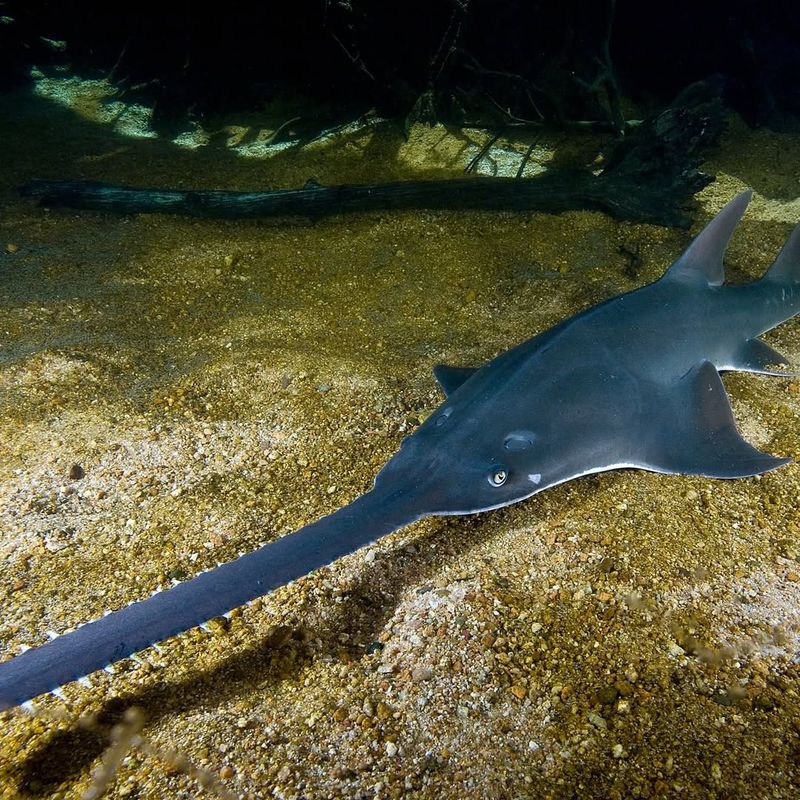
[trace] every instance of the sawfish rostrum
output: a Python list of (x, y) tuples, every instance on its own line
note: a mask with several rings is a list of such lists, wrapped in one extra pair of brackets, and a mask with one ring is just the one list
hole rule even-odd
[(252, 600), (424, 516), (474, 513), (514, 503), (556, 484), (591, 473), (624, 467), (725, 478), (752, 476), (778, 467), (790, 461), (760, 452), (745, 441), (737, 431), (719, 371), (732, 369), (778, 375), (785, 358), (756, 337), (800, 312), (800, 225), (762, 279), (742, 286), (723, 286), (723, 251), (750, 200), (749, 190), (730, 201), (657, 282), (602, 303), (507, 351), (477, 370), (440, 366), (433, 370), (447, 397), (379, 472), (373, 488), (345, 508), (255, 551), (0, 663), (0, 709), (17, 705)]

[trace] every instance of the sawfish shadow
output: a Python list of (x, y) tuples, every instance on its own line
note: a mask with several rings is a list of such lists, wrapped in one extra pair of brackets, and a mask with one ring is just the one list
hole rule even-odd
[[(60, 786), (83, 775), (110, 744), (110, 728), (122, 721), (125, 710), (135, 705), (144, 712), (145, 729), (165, 716), (220, 704), (254, 691), (266, 691), (295, 676), (314, 659), (328, 657), (355, 661), (370, 657), (371, 647), (410, 587), (425, 584), (445, 566), (439, 553), (465, 553), (502, 533), (502, 527), (487, 537), (488, 526), (485, 517), (477, 515), (436, 518), (436, 528), (413, 542), (418, 552), (412, 557), (399, 557), (409, 544), (398, 542), (393, 550), (363, 567), (346, 592), (345, 599), (312, 630), (305, 629), (302, 620), (303, 608), (298, 609), (296, 627), (263, 638), (224, 659), (215, 668), (196, 671), (177, 680), (159, 680), (157, 672), (149, 686), (123, 693), (104, 702), (96, 712), (96, 723), (88, 728), (77, 719), (67, 728), (56, 731), (15, 767), (18, 797), (34, 800), (48, 797)], [(520, 513), (520, 505), (496, 510), (492, 517), (509, 516)], [(600, 476), (587, 476), (591, 492), (599, 489)], [(605, 473), (601, 480), (607, 485), (621, 477), (616, 473)], [(202, 647), (202, 639), (183, 643), (183, 648)], [(343, 646), (340, 636), (347, 632), (351, 645)], [(547, 494), (551, 503), (561, 486)], [(539, 496), (528, 500), (528, 504), (541, 503)]]

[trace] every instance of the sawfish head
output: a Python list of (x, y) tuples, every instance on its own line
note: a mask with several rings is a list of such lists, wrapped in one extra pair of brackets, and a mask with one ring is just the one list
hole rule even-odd
[(635, 381), (626, 370), (612, 370), (597, 353), (591, 360), (579, 354), (558, 369), (531, 369), (531, 355), (548, 347), (555, 328), (495, 358), (478, 370), (438, 365), (433, 372), (447, 398), (402, 445), (377, 476), (374, 484), (381, 494), (403, 490), (409, 510), (415, 502), (418, 516), (470, 514), (500, 508), (525, 499), (545, 489), (580, 476), (612, 468), (634, 466), (629, 450), (628, 419), (639, 411), (640, 395)]
[[(416, 503), (419, 516), (469, 514), (497, 508), (522, 500), (551, 484), (543, 479), (540, 462), (541, 456), (535, 432), (513, 425), (506, 416), (498, 417), (490, 413), (468, 413), (473, 410), (453, 398), (439, 407), (416, 431), (402, 442), (400, 449), (386, 464), (375, 479), (375, 489), (392, 491), (402, 487), (410, 503)], [(482, 409), (491, 409), (491, 404), (481, 403)]]

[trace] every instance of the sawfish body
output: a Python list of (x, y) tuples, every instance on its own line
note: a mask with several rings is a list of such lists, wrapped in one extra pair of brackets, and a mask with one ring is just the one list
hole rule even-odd
[(731, 369), (782, 375), (776, 366), (787, 360), (756, 337), (800, 312), (800, 225), (762, 279), (743, 286), (724, 286), (723, 256), (728, 242), (749, 201), (751, 192), (744, 192), (724, 207), (659, 281), (600, 304), (507, 351), (478, 370), (438, 366), (434, 371), (446, 395), (444, 403), (409, 437), (376, 477), (374, 488), (340, 510), (255, 551), (97, 620), (0, 664), (0, 709), (18, 705), (248, 602), (424, 516), (474, 513), (514, 503), (556, 484), (594, 472), (626, 467), (722, 478), (751, 477), (789, 462), (755, 450), (737, 431), (719, 371)]

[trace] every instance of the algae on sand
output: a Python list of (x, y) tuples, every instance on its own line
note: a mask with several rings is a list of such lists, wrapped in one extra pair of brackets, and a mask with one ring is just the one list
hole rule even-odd
[[(687, 242), (682, 232), (612, 221), (600, 214), (528, 215), (429, 212), (364, 214), (321, 221), (221, 222), (46, 212), (12, 198), (11, 188), (36, 172), (142, 184), (201, 185), (299, 185), (311, 175), (325, 183), (445, 173), (461, 166), (466, 146), (429, 131), (407, 145), (387, 131), (354, 132), (306, 150), (244, 162), (224, 150), (183, 153), (156, 139), (129, 140), (52, 108), (15, 102), (0, 118), (10, 159), (3, 164), (0, 396), (0, 528), (3, 653), (43, 640), (47, 629), (61, 631), (301, 526), (361, 493), (404, 436), (440, 401), (430, 369), (438, 361), (474, 365), (593, 303), (657, 277)], [(81, 711), (113, 715), (130, 704), (144, 709), (146, 736), (218, 774), (241, 797), (498, 797), (797, 796), (798, 788), (800, 601), (798, 468), (794, 465), (762, 478), (727, 482), (625, 471), (575, 481), (504, 510), (473, 517), (425, 520), (247, 607), (208, 634), (195, 630), (148, 652), (144, 668), (131, 664), (65, 689), (71, 711), (62, 722), (6, 712), (0, 750), (0, 797), (71, 798), (87, 788), (106, 742), (81, 733), (75, 721)], [(757, 194), (729, 252), (729, 273), (740, 279), (760, 275), (799, 216), (791, 175), (799, 174), (800, 142), (791, 136), (749, 131), (735, 122), (710, 168), (720, 178), (700, 196), (702, 222), (746, 184)], [(800, 383), (793, 380), (738, 375), (725, 377), (742, 431), (755, 445), (786, 456), (799, 452)], [(107, 797), (189, 797), (198, 790), (184, 773), (136, 752), (121, 764)], [(797, 323), (787, 323), (769, 340), (800, 365)], [(630, 279), (620, 245), (640, 251), (642, 274)], [(428, 159), (433, 135), (441, 136), (434, 165)], [(45, 698), (43, 713), (61, 705)]]

